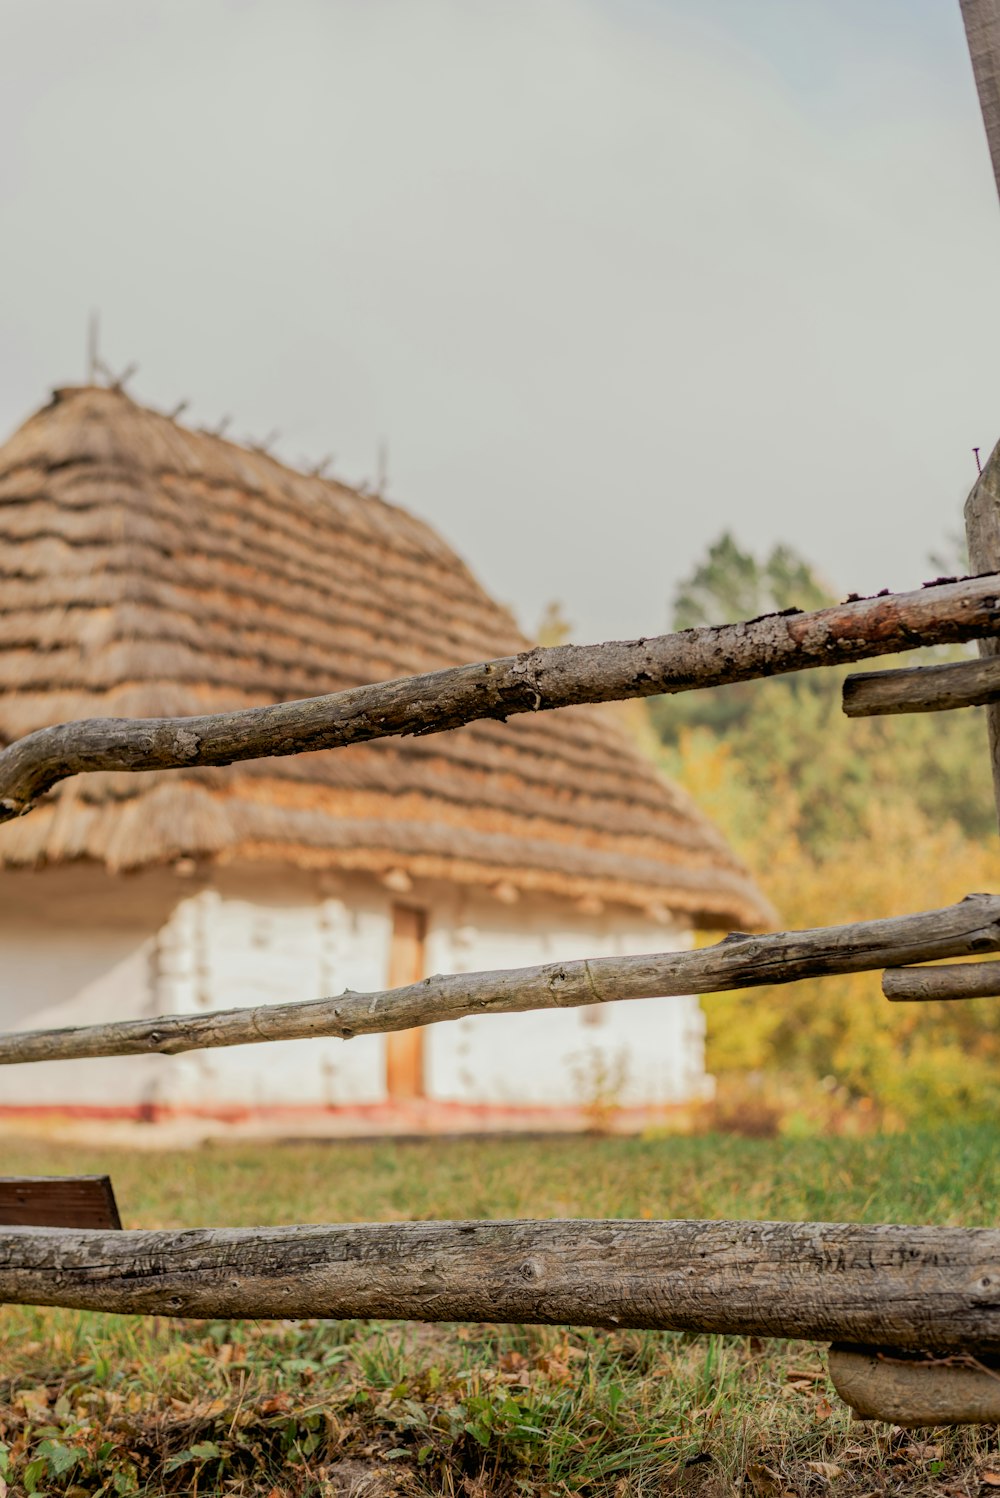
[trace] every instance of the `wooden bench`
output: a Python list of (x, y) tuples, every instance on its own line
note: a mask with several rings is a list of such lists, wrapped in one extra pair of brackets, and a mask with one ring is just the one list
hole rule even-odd
[(0, 1227), (56, 1227), (121, 1230), (122, 1225), (110, 1177), (102, 1175), (66, 1177), (0, 1177)]

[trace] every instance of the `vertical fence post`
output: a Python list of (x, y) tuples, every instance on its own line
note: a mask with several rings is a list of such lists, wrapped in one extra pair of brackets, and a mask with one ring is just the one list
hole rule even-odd
[[(1000, 0), (960, 0), (967, 41), (997, 189), (1000, 194)], [(994, 571), (1000, 560), (1000, 453), (1000, 448), (994, 450), (965, 506), (965, 520), (971, 573)], [(987, 706), (987, 714), (994, 792), (1000, 817), (1000, 704)], [(978, 642), (981, 657), (1000, 657), (1000, 640), (988, 639)]]
[[(965, 508), (965, 522), (971, 573), (996, 571), (1000, 566), (1000, 444), (997, 445), (967, 500)], [(986, 706), (994, 794), (1000, 819), (1000, 702)], [(1000, 638), (986, 638), (979, 641), (979, 652), (982, 657), (1000, 657)]]
[(1000, 193), (1000, 0), (961, 0), (961, 8), (974, 75), (997, 187)]

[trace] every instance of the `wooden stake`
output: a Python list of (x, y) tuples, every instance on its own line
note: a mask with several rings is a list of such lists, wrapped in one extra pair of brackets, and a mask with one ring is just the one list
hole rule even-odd
[(92, 386), (96, 384), (99, 364), (99, 315), (97, 311), (92, 311), (88, 320), (87, 333), (87, 384)]
[[(991, 572), (1000, 566), (1000, 443), (991, 454), (965, 505), (965, 522), (970, 564), (974, 571)], [(987, 722), (995, 800), (1000, 818), (1000, 703), (987, 706)], [(979, 655), (986, 660), (995, 661), (1000, 655), (1000, 640), (983, 638), (979, 642)]]
[(1000, 193), (1000, 0), (960, 0), (967, 40), (997, 188)]

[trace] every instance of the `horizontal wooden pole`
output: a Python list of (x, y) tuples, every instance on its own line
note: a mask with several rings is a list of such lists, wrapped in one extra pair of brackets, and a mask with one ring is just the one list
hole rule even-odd
[(933, 1425), (990, 1424), (1000, 1421), (1000, 1365), (980, 1363), (970, 1354), (930, 1358), (892, 1356), (895, 1350), (836, 1346), (831, 1349), (828, 1360), (830, 1376), (838, 1394), (863, 1419), (877, 1419), (908, 1428)]
[(1000, 573), (930, 586), (914, 592), (855, 600), (811, 613), (792, 610), (718, 628), (699, 628), (654, 638), (534, 649), (517, 655), (293, 702), (226, 713), (163, 719), (90, 719), (48, 727), (25, 736), (0, 752), (0, 821), (26, 813), (43, 793), (68, 776), (91, 771), (141, 771), (211, 765), (325, 749), (392, 736), (442, 732), (470, 722), (574, 705), (679, 692), (1000, 634)]
[(860, 717), (948, 710), (1000, 702), (1000, 659), (990, 657), (980, 659), (915, 668), (856, 674), (847, 677), (843, 686), (843, 710), (848, 717)]
[(924, 967), (900, 967), (887, 969), (883, 974), (882, 989), (885, 997), (893, 1002), (973, 999), (981, 997), (1000, 997), (1000, 961)]
[(953, 906), (934, 911), (837, 927), (760, 935), (733, 933), (711, 947), (694, 951), (578, 960), (516, 969), (430, 977), (407, 987), (367, 994), (348, 992), (334, 998), (0, 1035), (0, 1064), (152, 1053), (172, 1054), (190, 1050), (283, 1040), (381, 1033), (474, 1015), (579, 1006), (620, 1000), (711, 992), (796, 981), (803, 978), (878, 969), (1000, 950), (1000, 895), (974, 894)]
[(386, 1318), (592, 1325), (826, 1339), (914, 1348), (1000, 1351), (1000, 1231), (992, 1229), (762, 1222), (612, 1221), (423, 1222), (255, 1228), (108, 1232), (28, 1228), (0, 1230), (0, 1301), (104, 1311), (209, 1318)]

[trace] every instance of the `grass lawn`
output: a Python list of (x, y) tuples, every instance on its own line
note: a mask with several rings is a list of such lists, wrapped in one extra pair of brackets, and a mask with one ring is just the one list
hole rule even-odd
[[(9, 1307), (0, 1314), (0, 1469), (13, 1493), (156, 1493), (365, 1494), (549, 1495), (744, 1492), (751, 1498), (930, 1493), (956, 1498), (1000, 1487), (996, 1429), (914, 1433), (851, 1420), (827, 1384), (820, 1348), (813, 1345), (677, 1334), (374, 1323), (196, 1323)], [(995, 1131), (982, 1128), (877, 1140), (758, 1141), (718, 1136), (637, 1141), (610, 1138), (212, 1147), (184, 1153), (130, 1153), (7, 1141), (3, 1173), (111, 1172), (127, 1227), (515, 1216), (730, 1217), (997, 1224), (1000, 1187)]]

